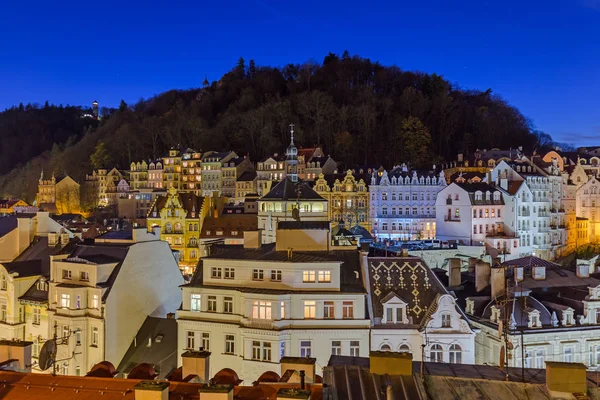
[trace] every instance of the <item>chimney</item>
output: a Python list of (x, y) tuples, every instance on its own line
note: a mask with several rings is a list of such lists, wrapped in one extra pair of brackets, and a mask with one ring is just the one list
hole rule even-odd
[(505, 190), (508, 190), (508, 179), (506, 177), (502, 177), (501, 179), (500, 177), (500, 187)]
[(209, 384), (204, 386), (198, 390), (200, 396), (198, 397), (202, 400), (234, 400), (234, 385), (226, 384), (228, 385), (213, 385)]
[(395, 352), (371, 351), (369, 356), (370, 360), (370, 371), (372, 374), (385, 375), (385, 374), (392, 375), (397, 375), (412, 376), (412, 360), (413, 358), (412, 353), (406, 352)]
[(505, 287), (505, 276), (504, 269), (499, 267), (491, 268), (491, 294), (492, 298), (496, 297), (504, 293)]
[(31, 366), (32, 362), (31, 357), (32, 342), (16, 340), (0, 340), (0, 360), (8, 361), (9, 360), (13, 360), (10, 370), (21, 372), (31, 373)]
[(489, 263), (481, 261), (478, 261), (475, 265), (475, 281), (476, 291), (479, 292), (488, 286), (490, 283), (491, 267)]
[(163, 381), (157, 381), (143, 380), (134, 386), (134, 400), (169, 400), (169, 391), (170, 383)]
[(584, 260), (577, 260), (576, 271), (576, 273), (577, 277), (582, 278), (588, 278), (590, 273), (590, 266), (588, 262)]
[(571, 398), (573, 393), (587, 393), (587, 387), (586, 366), (581, 363), (558, 362), (546, 361), (546, 384), (547, 388), (550, 392), (552, 398)]
[(304, 372), (305, 382), (311, 384), (315, 383), (316, 377), (316, 372), (315, 368), (316, 358), (304, 357), (293, 357), (285, 356), (280, 359), (281, 372), (280, 376), (283, 376), (287, 370), (298, 371), (302, 381), (302, 371)]
[(305, 375), (306, 375), (304, 370), (300, 370), (299, 372), (300, 378), (300, 389), (303, 390), (305, 389)]
[(167, 313), (166, 316), (167, 319), (175, 319), (175, 313), (171, 312), (169, 313)]
[(256, 231), (244, 231), (244, 248), (251, 249), (258, 249), (261, 247), (262, 243), (262, 232), (263, 231), (260, 230)]
[(458, 258), (449, 258), (449, 287), (455, 287), (460, 286), (461, 282), (461, 260)]
[(182, 377), (185, 378), (191, 375), (196, 375), (204, 382), (208, 382), (210, 378), (210, 352), (202, 350), (198, 351), (192, 350), (188, 350), (182, 354)]

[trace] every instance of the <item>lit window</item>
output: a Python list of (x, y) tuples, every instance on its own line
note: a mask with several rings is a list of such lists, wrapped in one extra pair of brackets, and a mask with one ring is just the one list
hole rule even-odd
[(272, 319), (271, 314), (271, 310), (272, 310), (270, 301), (262, 301), (255, 300), (253, 303), (253, 313), (252, 315), (254, 319), (263, 319), (270, 320)]
[(70, 294), (66, 294), (65, 293), (61, 294), (61, 307), (64, 308), (69, 308), (70, 306)]
[(330, 283), (331, 281), (331, 271), (319, 271), (318, 274), (318, 281), (324, 283)]
[(315, 282), (316, 274), (316, 272), (314, 271), (303, 271), (303, 282), (307, 283), (308, 282)]
[(307, 319), (312, 319), (316, 318), (316, 302), (314, 301), (304, 301), (304, 318)]

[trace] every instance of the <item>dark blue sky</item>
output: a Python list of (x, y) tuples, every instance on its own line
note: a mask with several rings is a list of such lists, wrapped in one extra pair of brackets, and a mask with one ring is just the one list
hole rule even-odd
[(88, 104), (96, 98), (102, 105), (117, 106), (121, 98), (133, 102), (173, 88), (199, 87), (206, 74), (213, 81), (236, 64), (237, 58), (254, 59), (258, 65), (281, 65), (314, 59), (320, 62), (329, 51), (341, 54), (344, 49), (387, 65), (395, 64), (404, 69), (438, 73), (465, 88), (491, 89), (519, 108), (539, 129), (551, 134), (555, 140), (581, 145), (600, 144), (600, 0), (413, 1), (374, 2), (310, 0), (295, 2), (282, 0), (210, 1), (78, 1), (64, 0), (56, 1), (7, 1), (0, 3), (0, 110), (22, 102)]

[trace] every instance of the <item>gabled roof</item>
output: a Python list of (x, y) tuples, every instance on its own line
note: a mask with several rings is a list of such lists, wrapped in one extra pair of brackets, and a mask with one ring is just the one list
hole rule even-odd
[(240, 175), (241, 176), (237, 178), (237, 181), (253, 181), (256, 179), (257, 175), (258, 174), (254, 171), (246, 171)]
[[(177, 195), (182, 206), (187, 212), (186, 218), (191, 218), (192, 210), (195, 210), (196, 216), (195, 218), (198, 218), (204, 202), (204, 196), (198, 196), (193, 193), (184, 193), (178, 192)], [(156, 199), (149, 211), (148, 215), (150, 215), (156, 210), (158, 215), (165, 206), (168, 200), (169, 194), (166, 196), (161, 196)]]
[(18, 278), (34, 276), (43, 274), (42, 264), (42, 260), (37, 260), (19, 261), (15, 261), (2, 264), (9, 274), (18, 274)]
[(258, 220), (256, 214), (221, 214), (218, 218), (208, 217), (204, 220), (200, 234), (200, 238), (243, 238), (245, 231), (256, 231), (258, 228)]
[[(38, 283), (42, 277), (37, 279), (23, 295), (19, 297), (19, 300), (26, 302), (40, 303), (45, 304), (43, 303), (48, 303), (48, 290), (38, 290)], [(48, 288), (48, 284), (46, 284), (46, 288)], [(42, 278), (46, 280), (46, 277)]]
[(327, 201), (311, 188), (306, 182), (300, 181), (295, 183), (288, 177), (286, 177), (276, 185), (265, 195), (259, 199), (259, 201), (298, 200)]

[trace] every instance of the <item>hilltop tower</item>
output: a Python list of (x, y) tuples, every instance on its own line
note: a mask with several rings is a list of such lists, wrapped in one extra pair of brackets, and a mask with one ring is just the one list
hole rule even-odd
[(287, 175), (291, 180), (293, 182), (298, 182), (298, 151), (294, 143), (294, 124), (290, 124), (291, 140), (289, 145), (286, 151), (286, 155)]
[(92, 104), (92, 112), (94, 119), (98, 120), (99, 116), (99, 104), (95, 99)]

